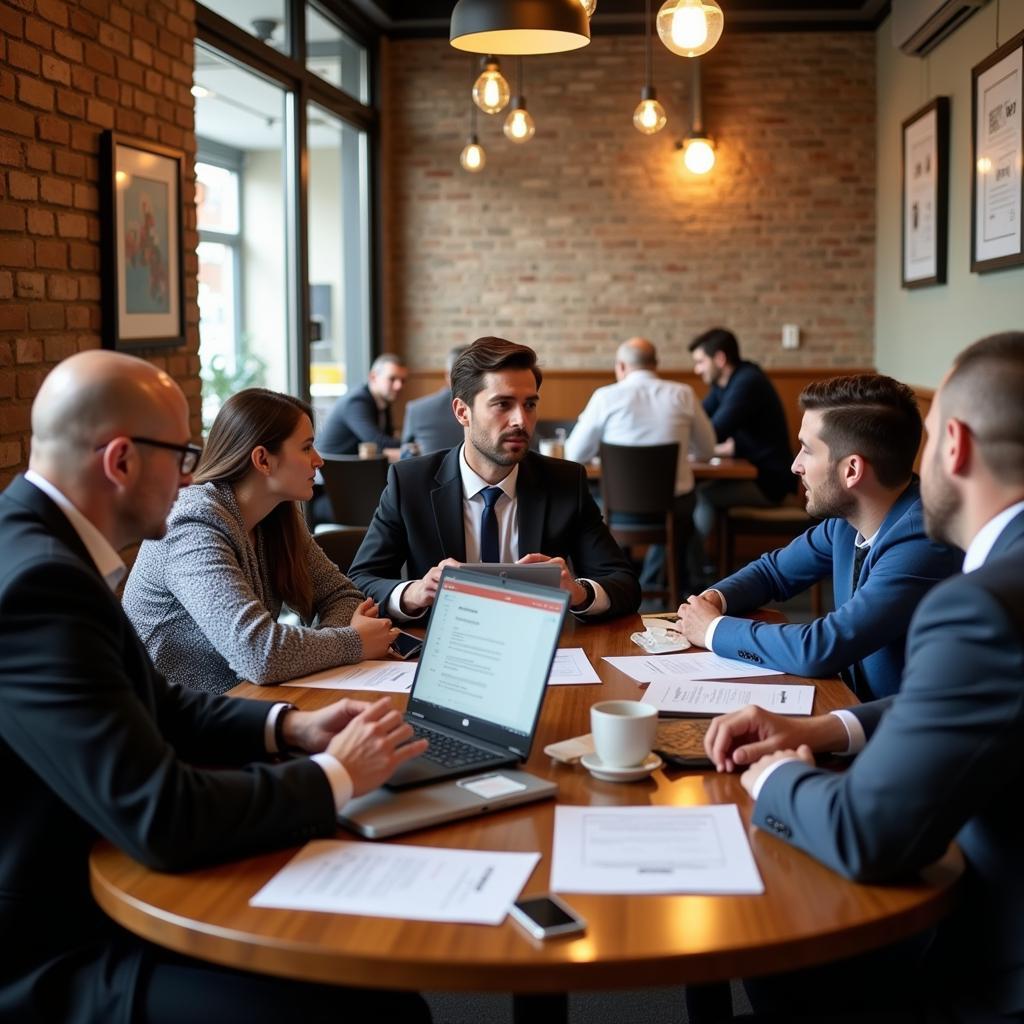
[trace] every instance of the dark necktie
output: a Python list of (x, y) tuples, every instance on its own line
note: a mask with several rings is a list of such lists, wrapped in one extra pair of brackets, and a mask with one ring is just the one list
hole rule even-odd
[[(863, 673), (860, 663), (856, 662), (840, 674), (861, 701), (866, 701), (874, 699), (863, 677)], [(855, 546), (852, 574), (851, 597), (856, 593), (862, 568), (865, 560), (870, 551), (870, 545)]]
[(498, 525), (495, 507), (498, 499), (504, 493), (500, 487), (487, 487), (481, 492), (484, 502), (484, 507), (481, 515), (480, 528), (480, 561), (494, 563), (500, 562), (500, 550), (498, 532)]

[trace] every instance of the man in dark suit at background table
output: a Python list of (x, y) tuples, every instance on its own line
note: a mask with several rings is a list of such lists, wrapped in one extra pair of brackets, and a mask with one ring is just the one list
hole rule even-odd
[(639, 581), (605, 525), (590, 494), (583, 466), (529, 452), (529, 443), (536, 424), (541, 376), (533, 349), (498, 338), (480, 338), (459, 357), (451, 371), (454, 411), (465, 432), (462, 446), (396, 463), (390, 467), (386, 489), (348, 575), (355, 584), (397, 620), (419, 618), (432, 606), (443, 566), (462, 562), (555, 561), (562, 567), (562, 586), (572, 594), (571, 610), (584, 617), (621, 615), (637, 611), (640, 599)]
[[(153, 666), (113, 591), (126, 570), (117, 550), (162, 536), (168, 511), (181, 485), (188, 484), (199, 450), (189, 443), (189, 408), (172, 378), (144, 361), (106, 350), (73, 355), (50, 372), (33, 404), (31, 469), (0, 494), (0, 803), (4, 832), (0, 871), (0, 933), (5, 939), (0, 974), (0, 1020), (87, 1023), (260, 1022), (430, 1018), (419, 997), (296, 983), (199, 963), (136, 939), (105, 917), (90, 895), (87, 862), (95, 839), (105, 837), (150, 867), (171, 872), (335, 834), (337, 810), (350, 798), (382, 784), (398, 765), (423, 750), (388, 702), (340, 701), (318, 712), (303, 713), (287, 705), (219, 697), (168, 685)], [(295, 747), (314, 755), (270, 765), (272, 754)], [(210, 764), (235, 765), (230, 771), (197, 767)]]
[(456, 346), (450, 350), (446, 358), (444, 387), (429, 395), (413, 400), (406, 405), (403, 424), (402, 439), (403, 450), (407, 444), (415, 444), (418, 450), (415, 454), (426, 454), (455, 447), (461, 444), (463, 439), (463, 430), (452, 409), (451, 371), (455, 362), (468, 346)]
[[(903, 684), (897, 696), (811, 719), (785, 719), (752, 707), (716, 720), (707, 733), (708, 753), (721, 771), (751, 765), (741, 781), (756, 801), (752, 820), (846, 876), (868, 882), (898, 881), (938, 858), (955, 838), (968, 865), (957, 911), (941, 925), (921, 971), (907, 965), (890, 973), (890, 980), (918, 983), (939, 1020), (984, 1024), (1024, 1020), (1024, 830), (1021, 826), (1020, 797), (1024, 781), (1024, 396), (1024, 332), (987, 337), (964, 351), (940, 386), (927, 416), (928, 439), (922, 458), (922, 493), (929, 535), (966, 550), (962, 573), (934, 587), (921, 603), (911, 625)], [(747, 986), (756, 1008), (821, 1020), (830, 1008), (874, 1005), (890, 996), (875, 973), (885, 961), (878, 957)], [(815, 768), (813, 751), (857, 754), (849, 770), (840, 775)]]
[(352, 389), (335, 403), (317, 435), (317, 448), (322, 454), (357, 455), (360, 442), (376, 443), (378, 453), (397, 458), (401, 442), (396, 435), (391, 416), (391, 406), (401, 391), (408, 373), (403, 360), (397, 354), (385, 353), (377, 357), (371, 365), (367, 383), (361, 387)]

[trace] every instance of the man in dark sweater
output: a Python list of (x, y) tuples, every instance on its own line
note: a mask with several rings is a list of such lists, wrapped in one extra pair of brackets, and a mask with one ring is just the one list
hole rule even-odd
[(362, 387), (353, 389), (335, 403), (317, 437), (317, 447), (322, 453), (340, 455), (356, 455), (362, 442), (374, 442), (381, 453), (399, 449), (401, 443), (392, 423), (391, 406), (401, 391), (408, 372), (400, 356), (390, 353), (384, 353), (375, 359), (370, 369), (368, 383)]
[(771, 382), (758, 365), (741, 359), (735, 334), (723, 328), (713, 328), (696, 337), (689, 345), (696, 372), (710, 389), (702, 404), (717, 434), (716, 455), (748, 459), (757, 469), (756, 481), (711, 481), (699, 487), (694, 518), (699, 531), (705, 537), (712, 531), (718, 510), (737, 505), (765, 507), (777, 505), (795, 489), (796, 481), (790, 470), (793, 457), (786, 420), (781, 401)]

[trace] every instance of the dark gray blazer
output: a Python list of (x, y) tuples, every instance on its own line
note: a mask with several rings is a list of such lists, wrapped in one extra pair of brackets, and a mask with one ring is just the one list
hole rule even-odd
[[(384, 606), (392, 590), (405, 579), (417, 579), (446, 557), (465, 561), (462, 484), (459, 463), (461, 447), (401, 461), (390, 466), (387, 484), (365, 538), (350, 569), (349, 578), (363, 592)], [(583, 466), (529, 452), (520, 464), (517, 485), (520, 552), (539, 552), (568, 560), (575, 575), (601, 583), (611, 602), (607, 617), (636, 613), (640, 599), (639, 580), (605, 525), (589, 491)]]
[(452, 411), (452, 395), (450, 389), (443, 388), (433, 394), (413, 400), (406, 406), (403, 426), (402, 443), (415, 442), (420, 446), (420, 454), (426, 454), (459, 446), (464, 441), (464, 431)]
[(330, 454), (357, 454), (360, 442), (375, 442), (381, 452), (386, 448), (398, 448), (400, 444), (392, 424), (390, 404), (380, 411), (367, 384), (349, 392), (335, 402), (326, 420), (317, 433), (316, 444), (319, 451)]
[[(127, 1024), (143, 949), (101, 913), (90, 894), (87, 865), (91, 847), (102, 836), (154, 869), (173, 871), (335, 834), (333, 795), (324, 772), (308, 757), (279, 764), (247, 763), (267, 759), (263, 734), (269, 706), (264, 702), (218, 697), (168, 685), (154, 668), (119, 604), (61, 510), (38, 489), (19, 476), (0, 496), (0, 735), (0, 821), (4, 822), (0, 869), (0, 934), (5, 938), (0, 987), (0, 1019)], [(198, 765), (242, 765), (235, 770), (208, 770)]]
[(1024, 1013), (1024, 828), (1021, 824), (1021, 799), (1024, 777), (1024, 517), (1022, 512), (1005, 528), (982, 568), (937, 584), (922, 601), (911, 623), (902, 689), (896, 696), (853, 708), (870, 739), (847, 773), (833, 774), (798, 763), (782, 764), (765, 782), (754, 810), (755, 823), (776, 833), (844, 875), (862, 881), (882, 882), (904, 878), (938, 858), (955, 838), (969, 866), (959, 910), (940, 926), (940, 949), (955, 961), (955, 971), (944, 970), (938, 975), (1003, 1015)]

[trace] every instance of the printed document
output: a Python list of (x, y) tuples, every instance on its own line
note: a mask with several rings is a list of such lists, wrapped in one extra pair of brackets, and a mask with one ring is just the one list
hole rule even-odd
[(654, 893), (761, 894), (764, 890), (736, 805), (676, 807), (608, 807), (556, 806), (550, 887), (556, 892), (637, 894)]
[(677, 680), (708, 680), (768, 676), (785, 674), (778, 670), (751, 665), (747, 662), (725, 658), (708, 651), (683, 654), (669, 654), (658, 656), (639, 656), (607, 657), (603, 659), (641, 684), (660, 678), (670, 676)]
[(750, 704), (754, 704), (778, 714), (793, 715), (811, 715), (815, 691), (813, 685), (783, 684), (762, 684), (724, 681), (693, 681), (669, 677), (652, 681), (642, 699), (642, 703), (651, 704), (661, 712), (671, 714), (717, 715), (737, 710)]
[(407, 693), (411, 690), (416, 668), (415, 663), (383, 660), (370, 660), (347, 666), (337, 667), (292, 680), (282, 685), (300, 687), (349, 690), (371, 690), (381, 692)]
[(568, 685), (601, 683), (600, 679), (586, 654), (582, 648), (566, 648), (557, 650), (548, 680), (548, 685)]
[(540, 858), (540, 853), (516, 853), (436, 848), (394, 844), (380, 845), (349, 841), (321, 840), (309, 843), (249, 901), (251, 906), (418, 920), (500, 925), (510, 905), (518, 896)]

